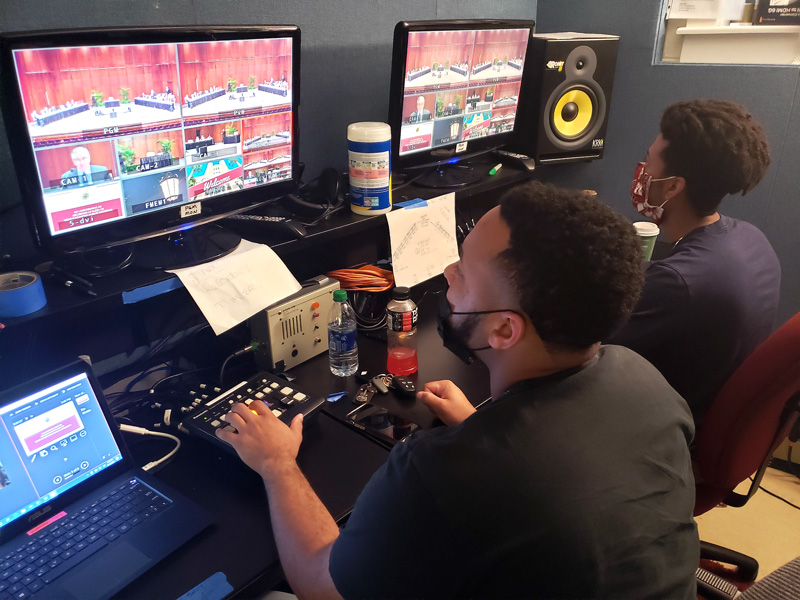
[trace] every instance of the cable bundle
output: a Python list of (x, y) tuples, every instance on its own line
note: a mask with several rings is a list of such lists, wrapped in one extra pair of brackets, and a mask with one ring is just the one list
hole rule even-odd
[(392, 272), (372, 265), (365, 265), (355, 269), (341, 269), (332, 271), (326, 274), (327, 276), (338, 280), (342, 289), (350, 291), (377, 292), (383, 292), (391, 289), (394, 285), (394, 278)]

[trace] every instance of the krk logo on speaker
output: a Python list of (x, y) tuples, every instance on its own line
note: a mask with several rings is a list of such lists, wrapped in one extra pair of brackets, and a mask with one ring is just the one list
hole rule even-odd
[(604, 146), (604, 139), (600, 138), (596, 139), (593, 139), (591, 145), (592, 149), (602, 149)]

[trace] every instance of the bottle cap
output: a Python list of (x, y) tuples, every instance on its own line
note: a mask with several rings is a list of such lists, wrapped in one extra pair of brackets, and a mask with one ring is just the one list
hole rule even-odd
[(347, 294), (346, 290), (338, 289), (340, 290), (335, 290), (333, 293), (333, 300), (337, 302), (342, 302), (347, 300)]
[(410, 298), (410, 290), (408, 287), (400, 286), (394, 288), (392, 292), (392, 298), (395, 300), (405, 300)]

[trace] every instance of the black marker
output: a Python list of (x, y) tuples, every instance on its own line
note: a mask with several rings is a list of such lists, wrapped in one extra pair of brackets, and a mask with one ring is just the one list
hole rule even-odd
[(92, 282), (82, 278), (54, 264), (50, 268), (51, 271), (69, 279), (70, 280), (84, 286), (88, 288), (92, 288), (93, 286)]
[(60, 270), (53, 272), (51, 267), (51, 273), (52, 277), (59, 281), (66, 287), (74, 290), (78, 292), (89, 296), (96, 297), (97, 293), (90, 287), (76, 281), (63, 274)]

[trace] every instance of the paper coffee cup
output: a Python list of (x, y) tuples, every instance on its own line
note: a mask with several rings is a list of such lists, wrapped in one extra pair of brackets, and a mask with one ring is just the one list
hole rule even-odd
[(660, 231), (658, 226), (651, 222), (635, 222), (633, 224), (640, 241), (645, 260), (650, 260), (652, 256), (657, 236), (659, 235)]

